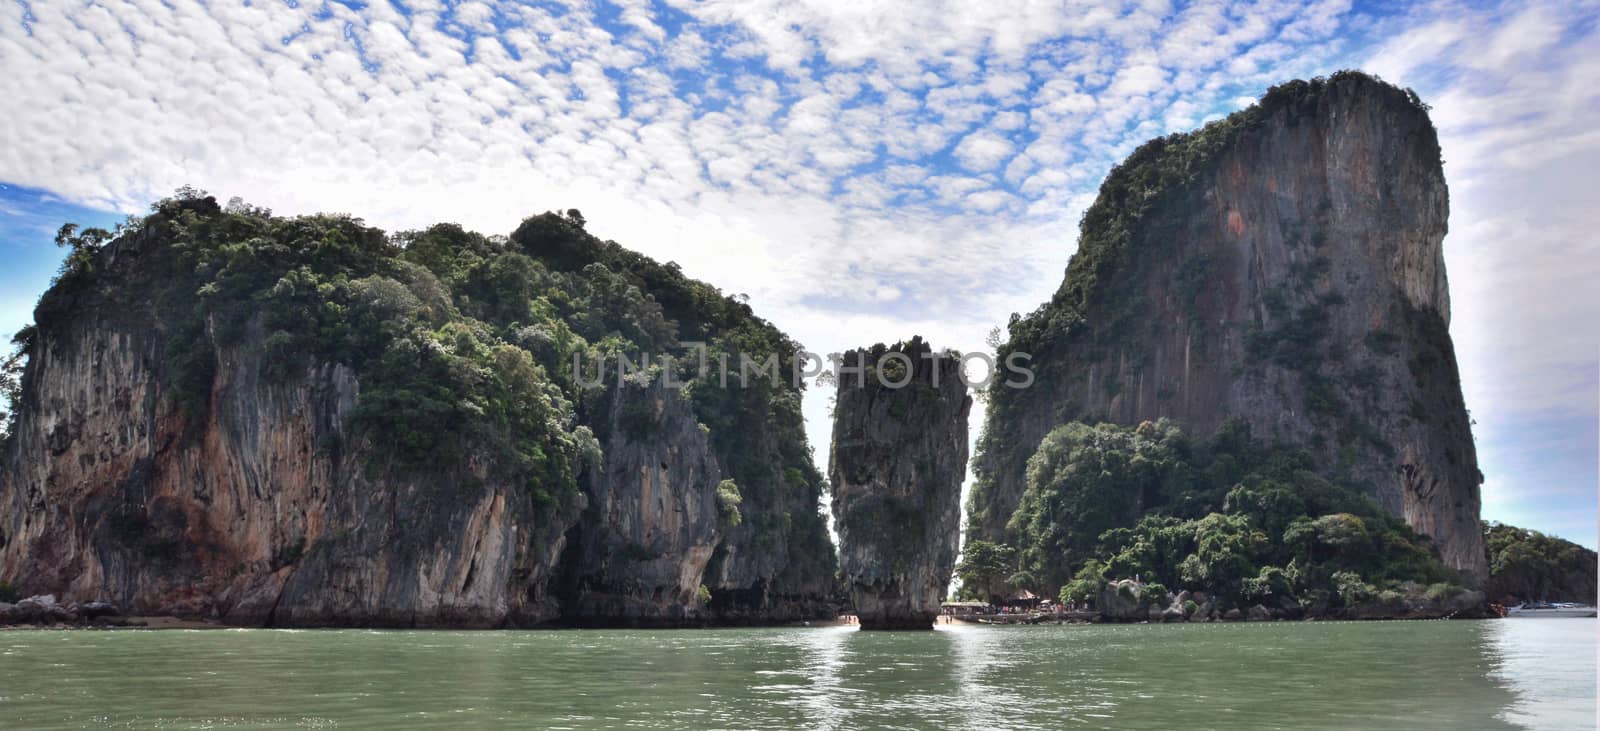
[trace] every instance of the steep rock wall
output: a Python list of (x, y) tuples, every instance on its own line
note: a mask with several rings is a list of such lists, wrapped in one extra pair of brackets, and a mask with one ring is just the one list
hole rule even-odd
[(697, 621), (703, 603), (698, 594), (708, 562), (724, 535), (715, 495), (722, 473), (705, 434), (678, 393), (657, 381), (648, 386), (619, 385), (610, 389), (591, 421), (604, 448), (604, 462), (585, 480), (586, 510), (569, 532), (569, 544), (562, 556), (562, 612), (569, 621), (590, 624), (672, 624)]
[(994, 388), (971, 508), (972, 535), (1004, 542), (1007, 523), (1024, 489), (1026, 459), (1049, 429), (1065, 421), (1103, 419), (1126, 425), (1171, 416), (1193, 433), (1207, 435), (1228, 419), (1244, 420), (1258, 438), (1309, 447), (1325, 468), (1366, 484), (1379, 504), (1434, 539), (1447, 563), (1477, 581), (1485, 575), (1478, 519), (1481, 480), (1448, 329), (1450, 310), (1442, 247), (1447, 227), (1448, 197), (1435, 130), (1415, 96), (1356, 72), (1315, 83), (1297, 82), (1272, 90), (1259, 105), (1204, 130), (1150, 142), (1112, 172), (1085, 221), (1066, 281), (1053, 300), (1025, 318), (1013, 318), (1005, 352), (1030, 352), (1038, 381), (1026, 390)]
[[(960, 494), (967, 463), (967, 419), (971, 404), (956, 355), (935, 353), (919, 338), (887, 348), (880, 346), (846, 353), (838, 385), (830, 464), (832, 506), (840, 539), (841, 569), (863, 629), (930, 629), (938, 614), (953, 571), (959, 542)], [(847, 370), (865, 368), (861, 378)]]

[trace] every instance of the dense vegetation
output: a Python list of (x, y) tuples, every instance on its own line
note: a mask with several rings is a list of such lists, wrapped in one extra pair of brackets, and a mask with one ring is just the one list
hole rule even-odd
[(1486, 589), (1493, 600), (1522, 601), (1571, 601), (1591, 603), (1596, 602), (1597, 582), (1597, 553), (1581, 545), (1539, 532), (1496, 523), (1489, 523), (1484, 526), (1490, 576)]
[[(151, 309), (167, 338), (163, 378), (174, 401), (193, 417), (207, 412), (219, 352), (232, 348), (261, 358), (266, 377), (289, 382), (334, 364), (351, 369), (360, 384), (355, 426), (374, 471), (423, 472), (458, 468), (467, 453), (490, 456), (493, 469), (524, 484), (536, 503), (558, 511), (575, 507), (581, 474), (603, 454), (588, 422), (614, 384), (619, 358), (644, 366), (633, 380), (660, 376), (661, 355), (677, 355), (678, 376), (728, 478), (718, 496), (726, 521), (741, 545), (787, 552), (787, 566), (801, 578), (832, 576), (835, 558), (818, 505), (822, 483), (804, 436), (799, 389), (784, 379), (720, 384), (715, 373), (698, 373), (699, 353), (683, 341), (705, 342), (707, 357), (778, 354), (785, 373), (799, 346), (739, 301), (666, 265), (589, 235), (578, 211), (529, 217), (510, 237), (479, 235), (451, 223), (390, 235), (343, 214), (284, 217), (234, 200), (224, 207), (203, 193), (186, 189), (114, 232), (64, 228), (58, 242), (71, 249), (60, 275), (35, 312), (41, 326), (75, 311), (76, 297), (97, 288), (109, 240), (142, 240), (151, 291), (109, 282), (107, 292), (137, 300), (129, 310)], [(591, 387), (600, 362), (606, 362), (605, 387)], [(18, 334), (24, 354), (34, 330)], [(9, 363), (4, 388), (16, 388)], [(581, 384), (574, 359), (584, 364)]]
[(1228, 422), (1211, 440), (1193, 441), (1166, 420), (1130, 427), (1069, 423), (1051, 431), (1028, 461), (1026, 492), (1008, 527), (1019, 542), (1014, 546), (978, 541), (968, 546), (960, 571), (966, 593), (982, 595), (992, 579), (1004, 578), (1007, 585), (1078, 602), (1098, 595), (1106, 580), (1137, 577), (1166, 589), (1202, 590), (1218, 598), (1222, 608), (1264, 602), (1351, 603), (1412, 583), (1420, 585), (1445, 584), (1457, 578), (1441, 563), (1429, 541), (1379, 507), (1359, 489), (1314, 473), (1310, 456), (1300, 451), (1262, 445), (1238, 422)]

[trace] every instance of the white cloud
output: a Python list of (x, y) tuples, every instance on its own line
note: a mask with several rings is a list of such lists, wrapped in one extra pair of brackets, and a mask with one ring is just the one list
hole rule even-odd
[(1014, 146), (1006, 139), (989, 132), (978, 132), (967, 136), (955, 147), (954, 154), (968, 170), (975, 172), (987, 172), (998, 166), (1014, 153)]

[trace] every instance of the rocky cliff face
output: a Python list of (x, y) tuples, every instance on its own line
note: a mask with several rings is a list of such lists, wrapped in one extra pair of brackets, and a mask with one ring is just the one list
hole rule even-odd
[(103, 253), (102, 285), (47, 299), (41, 307), (15, 437), (8, 445), (0, 491), (0, 572), (31, 593), (51, 592), (86, 600), (104, 597), (134, 613), (210, 617), (245, 625), (492, 626), (550, 618), (555, 607), (542, 588), (564, 539), (557, 526), (572, 519), (539, 514), (520, 488), (491, 480), (487, 454), (410, 476), (369, 469), (362, 456), (369, 447), (347, 429), (361, 389), (348, 367), (320, 364), (279, 383), (265, 378), (258, 333), (239, 346), (219, 348), (208, 398), (214, 407), (195, 418), (173, 404), (162, 359), (168, 336), (144, 293), (127, 287), (160, 242), (155, 230), (124, 239)]
[[(661, 264), (588, 235), (576, 236), (561, 220), (545, 216), (529, 219), (511, 236), (512, 242), (553, 270), (596, 281), (616, 274), (650, 296), (647, 305), (674, 330), (674, 337), (649, 344), (651, 352), (676, 356), (687, 371), (678, 380), (690, 382), (684, 390), (619, 403), (606, 397), (597, 405), (582, 397), (579, 417), (600, 435), (608, 456), (614, 440), (622, 438), (618, 459), (646, 464), (645, 454), (672, 455), (696, 464), (702, 440), (715, 461), (717, 479), (702, 480), (697, 472), (711, 472), (709, 463), (668, 479), (674, 491), (711, 488), (702, 494), (670, 497), (685, 509), (681, 546), (701, 545), (715, 528), (714, 547), (695, 586), (683, 574), (678, 588), (706, 588), (711, 597), (694, 612), (700, 623), (757, 624), (827, 618), (837, 615), (836, 555), (819, 504), (824, 482), (805, 439), (799, 389), (782, 378), (778, 383), (754, 377), (740, 384), (737, 371), (741, 351), (758, 360), (777, 355), (780, 373), (790, 373), (798, 345), (748, 309), (706, 285), (683, 277), (674, 264)], [(714, 526), (702, 522), (698, 507), (690, 519), (689, 504), (703, 505), (729, 479), (740, 497), (739, 520)], [(573, 619), (587, 623), (661, 624), (660, 615), (650, 609), (640, 623), (633, 615), (613, 616), (584, 609)], [(660, 605), (651, 577), (635, 582), (631, 575), (624, 579), (636, 588), (629, 606)], [(726, 387), (716, 366), (720, 351), (732, 365)], [(660, 445), (660, 437), (639, 438), (655, 429), (673, 437)], [(713, 368), (696, 378), (698, 362), (709, 362)], [(615, 488), (586, 486), (590, 497)], [(661, 399), (654, 411), (640, 407), (651, 399)], [(658, 416), (655, 425), (640, 429), (652, 412)], [(580, 581), (563, 581), (564, 586), (596, 585)], [(673, 471), (677, 465), (669, 459), (660, 470)], [(614, 571), (628, 564), (614, 561), (607, 564)], [(646, 556), (650, 553), (627, 549), (627, 555)], [(699, 342), (706, 352), (684, 345)]]
[(628, 385), (612, 388), (600, 404), (595, 427), (604, 449), (604, 461), (585, 484), (586, 511), (570, 530), (562, 561), (562, 612), (571, 622), (588, 623), (672, 624), (697, 621), (704, 607), (698, 594), (709, 561), (724, 535), (716, 498), (722, 473), (705, 435), (677, 391), (656, 383), (644, 387)]
[[(829, 615), (834, 557), (816, 505), (821, 478), (810, 467), (797, 412), (772, 408), (788, 391), (704, 390), (696, 403), (660, 382), (580, 389), (565, 370), (586, 339), (624, 333), (635, 346), (673, 352), (676, 326), (649, 293), (654, 288), (695, 303), (675, 313), (705, 341), (740, 326), (750, 341), (786, 339), (742, 306), (675, 272), (582, 233), (581, 225), (548, 214), (529, 221), (589, 257), (568, 275), (559, 262), (539, 263), (540, 248), (441, 227), (410, 236), (402, 250), (349, 218), (280, 219), (258, 210), (226, 211), (207, 198), (167, 201), (142, 226), (86, 258), (42, 299), (30, 334), (17, 423), (0, 461), (0, 578), (24, 594), (57, 594), (65, 601), (109, 600), (131, 614), (209, 617), (241, 625), (494, 627), (564, 620), (594, 624), (688, 624), (780, 621)], [(760, 475), (726, 458), (731, 444), (745, 446), (738, 458), (792, 478), (748, 482), (743, 534), (719, 520), (718, 486), (731, 475)], [(766, 451), (738, 440), (759, 429), (767, 433)]]
[(1484, 576), (1483, 542), (1478, 527), (1480, 478), (1448, 328), (1450, 308), (1441, 246), (1447, 229), (1448, 197), (1435, 130), (1414, 95), (1355, 72), (1274, 88), (1258, 105), (1194, 133), (1155, 140), (1142, 147), (1109, 175), (1095, 204), (1084, 216), (1079, 246), (1056, 297), (1031, 315), (1013, 319), (1003, 353), (1030, 352), (1038, 380), (1029, 390), (993, 389), (986, 436), (980, 445), (971, 516), (973, 535), (1001, 541), (1024, 488), (1026, 460), (1048, 430), (1065, 421), (1103, 419), (1127, 425), (1169, 416), (1193, 433), (1206, 435), (1231, 418), (1248, 423), (1257, 438), (1307, 447), (1325, 470), (1363, 483), (1382, 506), (1434, 539), (1447, 563), (1477, 581)]
[[(936, 354), (919, 338), (893, 346), (851, 351), (845, 355), (838, 386), (830, 466), (833, 511), (840, 538), (842, 573), (863, 629), (930, 629), (938, 613), (953, 571), (959, 542), (960, 490), (967, 464), (967, 419), (971, 404), (955, 355)], [(852, 376), (853, 368), (866, 372)]]

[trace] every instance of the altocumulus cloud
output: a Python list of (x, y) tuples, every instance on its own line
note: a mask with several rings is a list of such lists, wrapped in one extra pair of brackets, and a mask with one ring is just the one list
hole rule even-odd
[[(1593, 295), (1559, 297), (1539, 283), (1592, 277), (1594, 214), (1562, 204), (1547, 169), (1577, 178), (1594, 169), (1595, 72), (1594, 4), (1490, 8), (1444, 4), (1378, 12), (1343, 1), (964, 3), (684, 0), (513, 4), (126, 1), (14, 4), (0, 8), (1, 181), (40, 188), (77, 203), (131, 211), (185, 183), (287, 212), (350, 211), (391, 229), (451, 220), (488, 232), (508, 231), (521, 216), (551, 208), (582, 208), (595, 230), (739, 294), (814, 350), (826, 352), (919, 332), (942, 344), (975, 350), (989, 328), (1049, 296), (1073, 247), (1076, 221), (1108, 167), (1141, 141), (1223, 115), (1276, 81), (1370, 63), (1392, 80), (1415, 86), (1436, 104), (1457, 201), (1450, 250), (1469, 403), (1496, 444), (1514, 444), (1501, 425), (1552, 414), (1595, 421), (1595, 336), (1557, 334), (1596, 313)], [(825, 394), (812, 393), (806, 405), (815, 444), (827, 437)], [(1528, 487), (1490, 469), (1491, 501)], [(1560, 530), (1593, 543), (1594, 481), (1588, 482), (1587, 532)], [(1468, 303), (1493, 292), (1503, 306)]]

